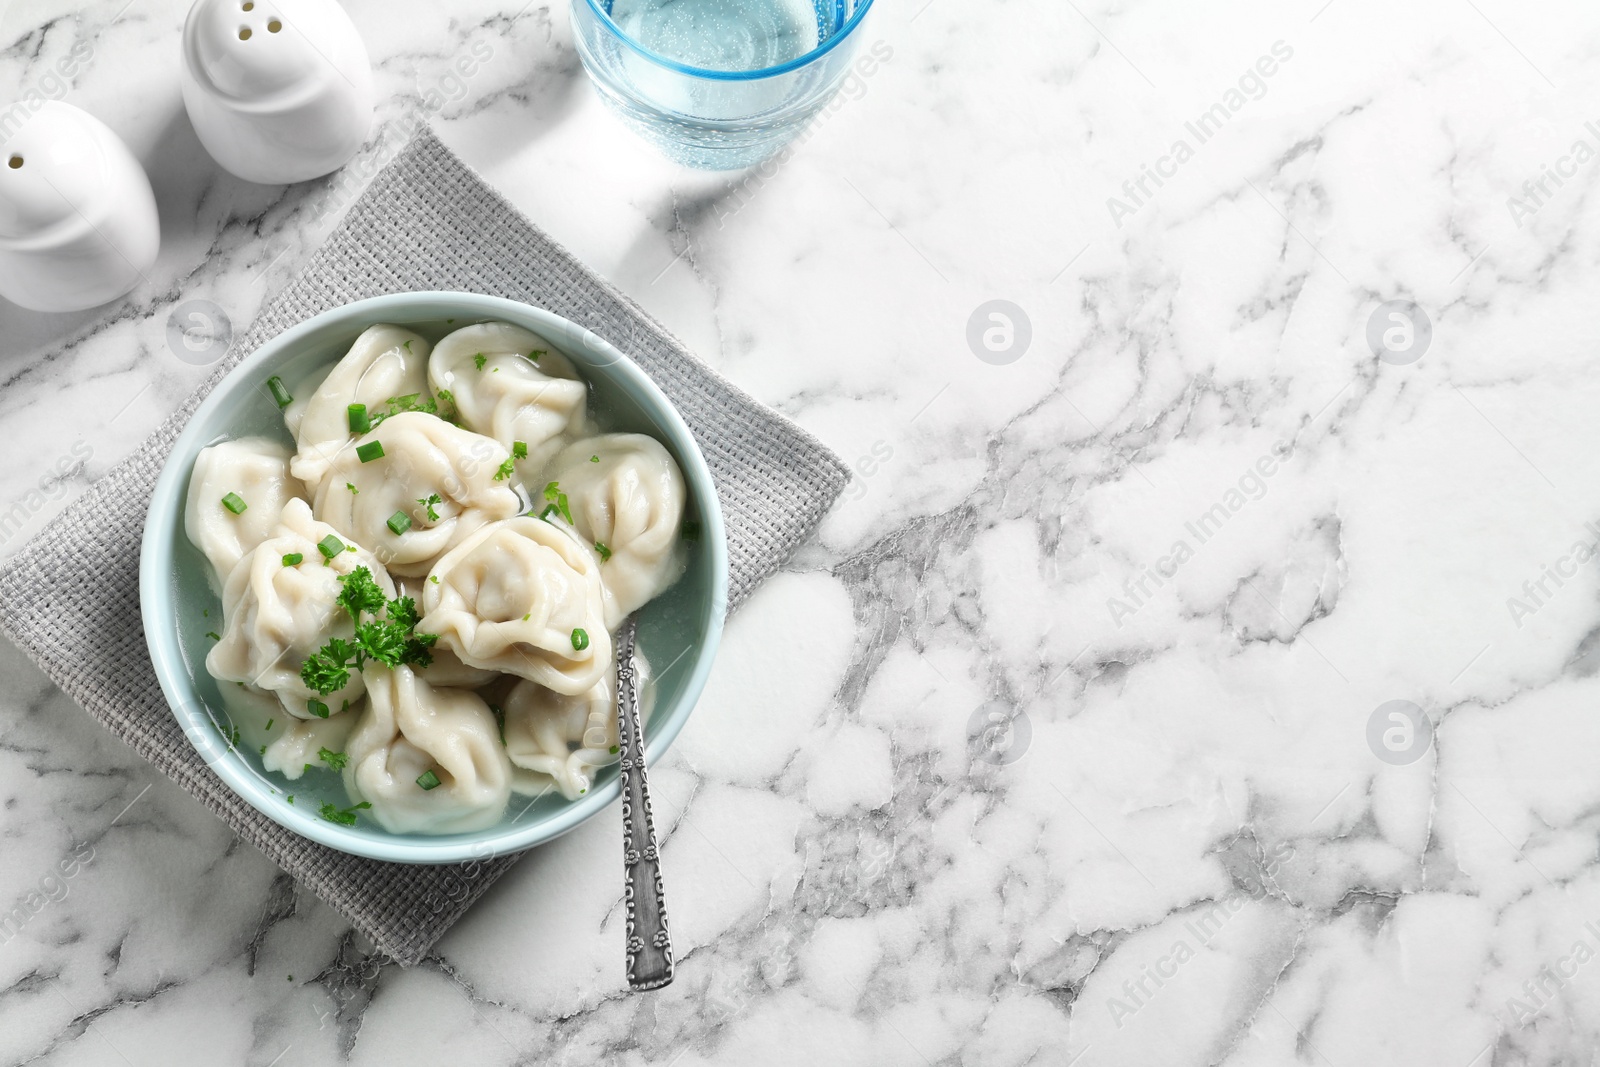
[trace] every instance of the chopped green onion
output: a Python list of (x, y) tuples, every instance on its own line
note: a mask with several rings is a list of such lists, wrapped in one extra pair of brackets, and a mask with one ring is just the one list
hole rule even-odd
[(402, 347), (409, 353), (411, 350), (412, 340), (408, 340), (403, 343)]
[(595, 463), (600, 463), (599, 455), (595, 454), (590, 457), (590, 462)]
[(343, 552), (346, 546), (335, 534), (329, 534), (317, 544), (318, 550), (325, 558), (330, 560)]
[(282, 560), (282, 565), (286, 567), (295, 566), (302, 562), (304, 557), (302, 553), (292, 553), (283, 555)]
[(527, 357), (531, 361), (537, 363), (542, 355), (547, 354), (546, 350), (532, 350)]
[(363, 464), (384, 457), (383, 443), (375, 440), (359, 446), (356, 451), (359, 459)]
[(491, 704), (489, 706), (496, 719), (499, 730), (499, 736), (502, 746), (506, 745), (505, 732), (505, 712), (501, 707)]
[(438, 575), (430, 575), (430, 581), (434, 584), (439, 584), (440, 582)]
[(433, 770), (429, 769), (416, 779), (416, 784), (425, 791), (429, 791), (439, 786), (441, 781)]
[(691, 542), (698, 541), (701, 535), (701, 527), (699, 522), (691, 520), (685, 520), (682, 525), (681, 530), (681, 534), (683, 539)]
[(613, 745), (608, 748), (609, 754), (618, 754), (618, 746)]
[(366, 404), (353, 403), (347, 406), (347, 417), (349, 429), (352, 433), (367, 433), (371, 428), (371, 421), (368, 415)]
[(259, 746), (259, 755), (264, 757), (267, 747), (264, 743), (263, 745)]
[(247, 503), (236, 492), (230, 492), (221, 498), (221, 502), (224, 508), (235, 515), (242, 514), (248, 507)]
[(359, 490), (353, 483), (347, 482), (345, 487), (354, 495), (359, 495)]
[(329, 709), (327, 704), (314, 698), (309, 698), (307, 706), (309, 714), (317, 718), (324, 719), (329, 718)]
[(589, 636), (585, 630), (581, 628), (575, 628), (571, 634), (571, 640), (572, 646), (575, 651), (581, 651), (585, 649), (589, 646)]
[(293, 402), (293, 397), (287, 390), (279, 376), (271, 376), (267, 381), (268, 388), (279, 409), (285, 408)]
[(403, 534), (412, 526), (412, 520), (409, 514), (402, 510), (398, 510), (388, 518), (386, 525), (396, 537)]
[(263, 729), (269, 732), (275, 722), (275, 718), (270, 718)]
[(207, 637), (213, 640), (221, 641), (220, 635), (212, 631), (208, 631), (206, 634)]
[[(294, 795), (290, 793), (287, 797), (287, 802), (292, 805), (294, 802)], [(292, 981), (292, 976), (290, 976), (290, 980)]]
[(613, 552), (602, 542), (597, 541), (593, 544), (596, 551), (600, 556), (603, 563), (610, 560)]

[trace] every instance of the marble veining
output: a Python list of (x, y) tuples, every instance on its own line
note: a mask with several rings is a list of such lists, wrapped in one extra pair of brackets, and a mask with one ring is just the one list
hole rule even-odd
[[(661, 161), (601, 109), (579, 67), (561, 2), (348, 3), (374, 62), (380, 124), (343, 174), (287, 188), (248, 185), (210, 163), (183, 115), (175, 63), (185, 5), (174, 0), (16, 0), (0, 6), (0, 100), (59, 97), (91, 111), (126, 139), (150, 172), (162, 216), (163, 252), (140, 288), (108, 308), (52, 317), (0, 305), (0, 554), (11, 552), (149, 433), (226, 348), (183, 332), (197, 310), (241, 333), (418, 121), (425, 121), (514, 202), (737, 383), (827, 441), (857, 475), (818, 533), (732, 620), (707, 696), (650, 783), (678, 968), (670, 988), (627, 995), (617, 818), (601, 818), (528, 856), (414, 969), (377, 959), (338, 918), (94, 724), (9, 646), (0, 649), (0, 1063), (368, 1064), (442, 1059), (494, 1064), (1430, 1065), (1468, 1067), (1589, 1063), (1600, 1044), (1600, 565), (1599, 305), (1600, 16), (1582, 4), (1472, 3), (882, 0), (865, 32), (889, 57), (851, 83), (793, 159), (737, 176), (688, 173)], [(91, 56), (67, 78), (56, 64), (85, 43)]]

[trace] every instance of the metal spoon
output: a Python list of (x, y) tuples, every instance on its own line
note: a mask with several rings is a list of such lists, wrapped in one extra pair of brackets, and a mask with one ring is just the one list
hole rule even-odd
[(629, 615), (618, 632), (615, 644), (617, 659), (617, 695), (625, 873), (625, 901), (627, 918), (626, 971), (630, 989), (640, 991), (664, 987), (674, 979), (674, 964), (647, 783), (643, 738), (639, 718), (635, 648), (637, 619)]

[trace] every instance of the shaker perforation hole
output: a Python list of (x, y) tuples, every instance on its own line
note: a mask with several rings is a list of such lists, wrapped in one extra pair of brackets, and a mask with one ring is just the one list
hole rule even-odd
[(25, 164), (22, 155), (12, 154), (7, 162), (10, 169), (19, 169)]
[(268, 21), (267, 28), (270, 33), (278, 33), (282, 27), (282, 22), (275, 18)]
[(238, 35), (240, 40), (249, 40), (253, 34), (249, 27), (241, 27)]

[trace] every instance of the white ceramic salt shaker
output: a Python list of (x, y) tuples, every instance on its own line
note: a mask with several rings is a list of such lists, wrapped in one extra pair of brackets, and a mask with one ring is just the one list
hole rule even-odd
[(267, 184), (292, 183), (328, 174), (350, 160), (365, 139), (372, 122), (374, 101), (370, 60), (354, 24), (336, 0), (196, 0), (184, 26), (182, 93), (190, 119), (204, 147), (222, 167), (242, 179)]
[(146, 172), (120, 137), (103, 123), (75, 106), (48, 100), (0, 148), (0, 295), (26, 309), (55, 312), (83, 310), (112, 300), (133, 290), (153, 264), (159, 248), (159, 222), (155, 200)]

